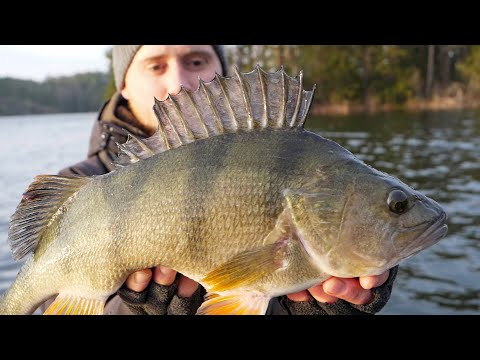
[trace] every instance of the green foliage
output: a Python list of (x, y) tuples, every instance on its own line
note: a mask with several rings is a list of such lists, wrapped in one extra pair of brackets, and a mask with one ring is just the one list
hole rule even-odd
[(457, 67), (461, 77), (462, 77), (467, 87), (467, 94), (474, 96), (480, 96), (480, 45), (470, 46), (469, 52), (462, 63), (459, 63)]
[(114, 79), (112, 61), (112, 49), (110, 49), (106, 51), (105, 56), (108, 58), (109, 62), (109, 80), (107, 85), (105, 89), (104, 98), (103, 96), (104, 101), (108, 100), (116, 91), (116, 87)]
[(0, 78), (0, 115), (6, 115), (40, 113), (86, 112), (99, 110), (103, 102), (102, 99), (104, 91), (108, 81), (108, 76), (100, 72), (87, 73), (66, 77), (47, 78), (44, 82), (38, 82), (7, 78)]
[(375, 53), (375, 59), (372, 74), (372, 90), (376, 95), (381, 103), (402, 104), (412, 97), (416, 86), (415, 79), (415, 65), (409, 62), (407, 50), (394, 46), (383, 46), (376, 49), (381, 50)]
[(229, 48), (229, 61), (244, 71), (251, 70), (253, 65), (260, 64), (268, 71), (278, 70), (282, 64), (290, 75), (296, 75), (301, 68), (305, 73), (304, 83), (307, 88), (317, 85), (315, 99), (316, 103), (337, 104), (344, 102), (357, 103), (368, 103), (372, 101), (379, 104), (402, 104), (411, 99), (419, 99), (425, 97), (427, 73), (429, 69), (433, 75), (433, 88), (440, 96), (454, 83), (461, 82), (469, 85), (470, 92), (480, 93), (480, 51), (477, 46), (455, 45), (435, 45), (432, 68), (428, 69), (428, 45), (237, 45)]
[(316, 84), (318, 89), (316, 93), (320, 102), (335, 103), (359, 99), (361, 96), (361, 82), (360, 74), (358, 70), (359, 60), (355, 54), (356, 50), (353, 46), (339, 45), (323, 45), (319, 46), (303, 46), (301, 50), (300, 62), (305, 74), (305, 83), (310, 85)]

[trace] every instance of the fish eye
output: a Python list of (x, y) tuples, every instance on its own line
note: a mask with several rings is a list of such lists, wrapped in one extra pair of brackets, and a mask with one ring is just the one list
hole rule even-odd
[(390, 210), (395, 213), (400, 214), (406, 211), (408, 207), (408, 197), (406, 193), (400, 190), (396, 189), (391, 192), (390, 193), (388, 197), (387, 202), (388, 205)]

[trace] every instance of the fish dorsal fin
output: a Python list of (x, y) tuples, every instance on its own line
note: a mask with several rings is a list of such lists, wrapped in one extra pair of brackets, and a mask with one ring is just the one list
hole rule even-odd
[(266, 128), (282, 129), (291, 128), (302, 128), (312, 101), (315, 88), (310, 91), (303, 90), (303, 72), (295, 77), (288, 76), (282, 67), (279, 71), (272, 73), (265, 72), (258, 65), (252, 72), (242, 73), (235, 67), (235, 76), (223, 77), (217, 74), (211, 82), (199, 81), (199, 88), (194, 93), (182, 87), (178, 94), (169, 96), (165, 101), (156, 100), (153, 109), (159, 121), (157, 132), (151, 137), (141, 140), (130, 134), (128, 141), (119, 146), (120, 152), (115, 164), (120, 167), (197, 140), (220, 135), (227, 132), (248, 131)]
[(57, 216), (61, 215), (64, 208), (73, 197), (75, 193), (92, 179), (85, 177), (70, 177), (51, 175), (38, 175), (35, 179), (29, 186), (11, 219), (8, 235), (14, 260), (19, 260), (32, 251), (36, 249), (46, 228), (51, 224)]

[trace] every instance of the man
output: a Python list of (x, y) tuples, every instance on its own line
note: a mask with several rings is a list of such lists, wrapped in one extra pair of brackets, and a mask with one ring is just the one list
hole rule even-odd
[[(153, 111), (154, 97), (162, 101), (170, 94), (179, 93), (181, 85), (191, 90), (197, 90), (198, 80), (211, 81), (217, 73), (226, 75), (227, 67), (223, 45), (118, 45), (113, 48), (112, 61), (117, 92), (102, 108), (92, 131), (88, 159), (61, 171), (61, 175), (98, 175), (107, 173), (113, 169), (112, 160), (116, 157), (117, 149), (116, 142), (121, 143), (126, 141), (123, 128), (140, 137), (151, 136), (157, 127), (157, 119)], [(380, 275), (354, 279), (331, 278), (322, 283), (307, 290), (271, 300), (267, 314), (372, 314), (378, 312), (386, 303), (390, 295), (397, 267)], [(140, 270), (130, 275), (119, 292), (108, 301), (105, 310), (105, 314), (194, 314), (202, 302), (205, 291), (198, 283), (167, 268), (160, 266), (153, 269)]]

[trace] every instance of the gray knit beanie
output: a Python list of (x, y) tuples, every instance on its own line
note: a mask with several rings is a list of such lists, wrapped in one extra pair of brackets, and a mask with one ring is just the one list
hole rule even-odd
[[(126, 73), (135, 55), (139, 49), (143, 45), (115, 45), (112, 50), (112, 64), (115, 83), (118, 92), (123, 86)], [(212, 45), (220, 61), (222, 68), (222, 75), (226, 76), (228, 68), (227, 67), (227, 62), (224, 49), (224, 45)]]

